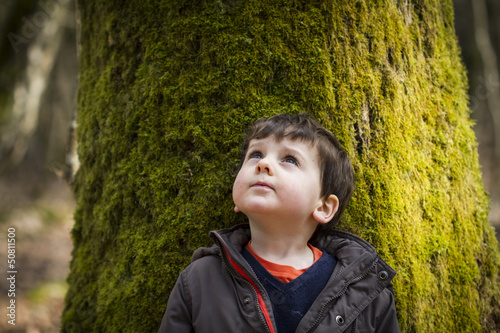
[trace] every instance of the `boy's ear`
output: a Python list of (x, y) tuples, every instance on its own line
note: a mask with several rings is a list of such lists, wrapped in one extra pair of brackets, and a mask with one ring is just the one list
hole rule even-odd
[(339, 201), (336, 196), (332, 194), (325, 199), (321, 199), (320, 203), (314, 211), (313, 216), (316, 221), (320, 223), (328, 223), (333, 217), (337, 211), (339, 206)]

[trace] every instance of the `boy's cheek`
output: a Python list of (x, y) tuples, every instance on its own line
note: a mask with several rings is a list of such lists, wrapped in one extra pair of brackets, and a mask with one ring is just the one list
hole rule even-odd
[[(232, 191), (232, 195), (233, 201), (235, 204), (236, 205), (238, 205), (238, 200), (240, 199), (241, 195), (241, 186), (242, 186), (241, 182), (237, 175), (237, 177), (233, 185)], [(235, 210), (236, 212), (236, 208), (235, 206)]]
[(233, 199), (235, 194), (236, 193), (240, 192), (244, 182), (244, 174), (240, 171), (237, 175), (233, 184), (232, 193), (233, 191)]

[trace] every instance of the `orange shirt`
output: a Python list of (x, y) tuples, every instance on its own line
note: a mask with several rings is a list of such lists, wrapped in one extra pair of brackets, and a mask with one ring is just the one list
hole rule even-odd
[[(285, 283), (289, 282), (296, 278), (306, 271), (309, 267), (302, 269), (298, 270), (291, 266), (286, 265), (282, 265), (271, 262), (264, 259), (255, 253), (251, 246), (251, 240), (246, 246), (246, 248), (263, 267), (271, 274), (279, 280)], [(313, 251), (314, 259), (314, 263), (322, 256), (323, 252), (315, 247), (308, 243), (308, 247)]]

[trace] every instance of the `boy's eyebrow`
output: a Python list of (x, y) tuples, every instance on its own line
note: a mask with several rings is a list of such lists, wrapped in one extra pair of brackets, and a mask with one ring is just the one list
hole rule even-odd
[[(303, 150), (299, 148), (296, 148), (295, 145), (286, 145), (287, 144), (284, 145), (287, 151), (295, 157), (300, 159), (304, 161), (308, 159), (306, 154), (304, 154)], [(312, 156), (313, 156), (313, 161), (317, 161), (319, 157), (317, 147), (316, 149), (314, 145), (310, 145), (310, 149), (314, 149), (315, 151)], [(307, 142), (303, 141), (301, 141), (305, 143)], [(290, 141), (293, 142), (295, 141)]]
[(262, 141), (260, 140), (252, 139), (249, 144), (248, 146), (248, 150), (249, 149), (254, 146), (259, 145), (263, 145)]
[(298, 149), (293, 146), (289, 146), (285, 145), (285, 149), (286, 149), (288, 153), (290, 153), (296, 157), (300, 158), (301, 159), (305, 160), (305, 156), (300, 149)]
[(265, 147), (266, 144), (265, 144), (264, 140), (260, 139), (252, 139), (249, 144), (247, 150), (248, 151), (254, 148), (258, 148)]

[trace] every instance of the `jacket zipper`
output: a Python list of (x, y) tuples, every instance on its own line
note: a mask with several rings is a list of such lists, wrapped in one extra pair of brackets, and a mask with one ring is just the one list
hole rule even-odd
[(352, 330), (351, 328), (351, 333), (355, 333), (356, 329), (356, 322), (357, 324), (356, 320), (356, 318), (353, 323)]
[[(342, 296), (343, 296), (351, 284), (358, 282), (366, 277), (371, 270), (375, 267), (378, 262), (378, 258), (376, 258), (370, 267), (364, 271), (361, 275), (357, 277), (352, 279), (346, 283), (340, 292), (326, 302), (321, 308), (319, 312), (319, 314), (316, 320), (313, 324), (306, 332), (307, 333), (308, 333), (315, 329), (320, 322), (323, 318), (325, 314), (325, 311), (328, 305)], [(355, 331), (355, 327), (354, 325), (354, 329)]]
[[(223, 253), (220, 253), (222, 259), (225, 263), (226, 270), (228, 271), (231, 276), (240, 281), (245, 282), (249, 286), (253, 293), (254, 297), (256, 303), (255, 304), (258, 310), (260, 322), (266, 327), (266, 333), (272, 333), (264, 317), (264, 313), (259, 304), (258, 301), (259, 296), (254, 286), (246, 279), (238, 273), (234, 272), (234, 268), (230, 262), (226, 262), (230, 259), (226, 259)], [(218, 247), (226, 252), (227, 257), (229, 254), (225, 248), (217, 238)], [(233, 269), (229, 268), (233, 267)]]

